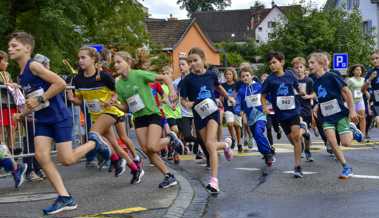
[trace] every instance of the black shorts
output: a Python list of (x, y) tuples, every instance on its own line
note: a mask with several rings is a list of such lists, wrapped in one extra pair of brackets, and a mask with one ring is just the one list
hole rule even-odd
[(119, 116), (118, 116), (114, 114), (108, 113), (104, 113), (110, 116), (116, 121), (115, 124), (123, 122), (125, 122), (126, 118), (126, 117), (125, 115)]
[(161, 116), (157, 114), (151, 114), (153, 115), (148, 115), (140, 117), (134, 119), (134, 125), (135, 129), (147, 127), (152, 124), (155, 124), (159, 126), (163, 126), (161, 124)]
[(291, 133), (291, 127), (294, 125), (298, 125), (299, 127), (300, 123), (300, 118), (301, 117), (297, 116), (295, 117), (294, 117), (290, 119), (282, 121), (280, 121), (280, 125), (287, 136), (288, 135)]
[(207, 117), (203, 119), (195, 112), (194, 115), (194, 122), (196, 130), (200, 130), (207, 126), (207, 125), (210, 120), (212, 120), (216, 121), (219, 126), (220, 124), (220, 112), (218, 109), (217, 111), (213, 113)]
[(173, 118), (166, 118), (167, 122), (170, 128), (171, 127), (177, 125), (177, 119)]
[(301, 116), (303, 120), (307, 125), (309, 129), (310, 128), (312, 124), (312, 116), (306, 115), (304, 114)]

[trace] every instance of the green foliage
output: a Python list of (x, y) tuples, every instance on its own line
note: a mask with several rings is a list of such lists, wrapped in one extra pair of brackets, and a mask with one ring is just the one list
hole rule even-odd
[[(255, 59), (258, 54), (258, 49), (257, 44), (253, 41), (255, 40), (251, 40), (246, 43), (240, 44), (242, 43), (228, 42), (224, 42), (216, 44), (216, 47), (222, 51), (222, 52), (226, 52), (228, 54), (232, 54), (236, 53), (240, 55), (240, 56), (243, 61), (247, 61), (252, 63), (255, 62)], [(229, 64), (229, 60), (227, 56), (227, 60)], [(222, 62), (223, 64), (223, 59)]]
[[(4, 0), (0, 2), (0, 38), (0, 49), (6, 50), (8, 40), (7, 35), (14, 31), (25, 31), (30, 33), (35, 37), (36, 43), (35, 53), (40, 53), (48, 56), (51, 60), (52, 69), (56, 72), (61, 73), (65, 73), (69, 70), (63, 65), (62, 61), (65, 57), (72, 63), (76, 63), (76, 58), (78, 50), (82, 45), (93, 43), (100, 43), (108, 46), (131, 51), (147, 42), (147, 36), (145, 32), (144, 25), (145, 12), (143, 10), (141, 5), (132, 0), (95, 0), (91, 1), (77, 0), (22, 0), (18, 1), (10, 0)], [(14, 74), (19, 69), (10, 69), (9, 71)]]
[(194, 12), (203, 11), (212, 11), (217, 9), (218, 10), (222, 10), (227, 7), (231, 5), (231, 0), (206, 0), (208, 1), (200, 0), (177, 0), (177, 4), (179, 4), (181, 9), (186, 9), (189, 15), (193, 14)]

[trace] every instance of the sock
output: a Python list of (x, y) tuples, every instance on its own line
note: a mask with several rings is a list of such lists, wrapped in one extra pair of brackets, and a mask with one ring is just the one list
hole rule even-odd
[(114, 161), (116, 161), (120, 159), (121, 158), (117, 155), (119, 154), (113, 153), (111, 156), (111, 160)]
[(131, 162), (127, 164), (130, 169), (132, 173), (138, 171), (138, 166), (133, 162)]

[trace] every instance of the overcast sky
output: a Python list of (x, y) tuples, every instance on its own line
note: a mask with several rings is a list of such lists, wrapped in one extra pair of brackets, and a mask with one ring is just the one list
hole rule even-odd
[[(186, 10), (181, 10), (177, 4), (176, 5), (177, 0), (137, 0), (150, 10), (149, 12), (153, 18), (168, 18), (171, 13), (175, 18), (185, 19), (187, 14)], [(248, 8), (254, 4), (255, 0), (232, 0), (232, 5), (226, 9), (244, 9)], [(275, 0), (275, 3), (280, 6), (285, 5), (293, 4), (294, 3), (299, 2), (299, 0)], [(325, 4), (326, 0), (308, 0), (305, 2), (311, 2), (314, 7), (321, 7)], [(260, 0), (260, 2), (264, 3), (266, 7), (270, 6), (272, 0)]]

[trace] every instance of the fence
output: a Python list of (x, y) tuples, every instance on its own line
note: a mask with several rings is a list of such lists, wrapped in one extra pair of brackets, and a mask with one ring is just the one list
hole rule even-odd
[[(13, 113), (20, 112), (21, 108), (16, 106), (13, 100), (13, 96), (9, 92), (8, 88), (4, 85), (0, 85), (1, 94), (0, 95), (0, 125), (1, 123), (0, 132), (0, 144), (6, 144), (8, 147), (12, 157), (16, 158), (20, 158), (34, 156), (34, 145), (33, 141), (35, 126), (34, 112), (32, 113), (20, 122), (16, 123), (13, 122)], [(67, 86), (64, 96), (65, 102), (71, 113), (73, 121), (73, 129), (72, 133), (73, 145), (74, 147), (84, 143), (87, 139), (88, 133), (91, 123), (85, 102), (80, 106), (75, 105), (71, 102), (67, 100), (67, 90), (73, 90), (74, 86)], [(127, 135), (129, 132), (129, 117), (126, 121)], [(56, 153), (55, 144), (52, 148), (52, 154)]]

